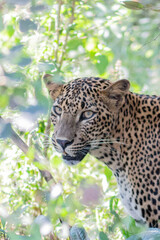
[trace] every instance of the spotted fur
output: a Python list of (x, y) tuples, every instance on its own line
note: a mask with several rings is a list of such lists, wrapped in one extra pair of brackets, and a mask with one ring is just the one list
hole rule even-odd
[[(151, 227), (160, 227), (160, 97), (144, 95), (139, 95), (128, 91), (129, 86), (128, 81), (123, 80), (116, 84), (112, 84), (109, 80), (98, 78), (84, 78), (77, 79), (65, 85), (59, 86), (58, 95), (54, 96), (57, 87), (47, 85), (54, 100), (54, 103), (51, 114), (51, 119), (54, 125), (53, 144), (56, 150), (62, 153), (64, 161), (68, 164), (72, 165), (81, 161), (88, 152), (107, 165), (113, 172), (116, 177), (122, 202), (128, 213), (136, 220), (145, 222)], [(59, 114), (55, 113), (55, 107), (57, 107)]]

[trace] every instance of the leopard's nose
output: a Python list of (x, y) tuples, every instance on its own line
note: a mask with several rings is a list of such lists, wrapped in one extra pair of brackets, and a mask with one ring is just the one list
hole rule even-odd
[(74, 140), (70, 141), (68, 140), (56, 139), (57, 143), (61, 146), (64, 151), (66, 147), (72, 144)]

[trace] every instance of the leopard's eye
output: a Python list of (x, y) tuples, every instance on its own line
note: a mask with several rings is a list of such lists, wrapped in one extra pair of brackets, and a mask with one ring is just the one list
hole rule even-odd
[(53, 106), (53, 108), (54, 112), (58, 115), (61, 115), (62, 111), (62, 109), (58, 106)]
[(88, 110), (90, 111), (86, 111), (82, 113), (80, 117), (80, 121), (92, 118), (95, 113), (95, 112)]

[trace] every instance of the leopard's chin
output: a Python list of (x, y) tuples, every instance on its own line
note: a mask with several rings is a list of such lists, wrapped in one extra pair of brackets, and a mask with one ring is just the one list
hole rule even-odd
[(65, 164), (71, 166), (76, 165), (81, 161), (74, 160), (70, 160), (72, 159), (66, 160), (63, 156), (63, 160)]
[(76, 155), (74, 157), (67, 154), (68, 155), (62, 155), (63, 159), (64, 162), (68, 165), (76, 165), (83, 160), (83, 159), (87, 154), (89, 151), (89, 147), (88, 147), (84, 150), (83, 151), (83, 152), (80, 151), (76, 153)]

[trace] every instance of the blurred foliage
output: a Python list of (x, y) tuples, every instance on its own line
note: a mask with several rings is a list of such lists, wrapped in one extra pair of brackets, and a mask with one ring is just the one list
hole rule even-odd
[[(88, 76), (98, 76), (115, 80), (122, 78), (128, 78), (131, 82), (131, 90), (137, 92), (158, 94), (160, 70), (160, 57), (159, 53), (160, 37), (159, 29), (160, 23), (159, 13), (160, 9), (159, 1), (143, 0), (138, 1), (100, 0), (65, 0), (61, 1), (51, 0), (0, 0), (0, 114), (11, 122), (31, 148), (27, 157), (7, 138), (9, 134), (6, 130), (6, 125), (0, 125), (0, 185), (1, 189), (0, 202), (0, 233), (1, 239), (32, 239), (36, 240), (43, 239), (68, 239), (70, 226), (81, 226), (73, 229), (71, 238), (76, 239), (77, 233), (86, 234), (81, 227), (83, 226), (91, 240), (124, 239), (145, 229), (136, 224), (134, 220), (125, 214), (118, 198), (118, 193), (115, 179), (110, 170), (91, 156), (87, 156), (84, 161), (75, 167), (69, 167), (64, 165), (59, 154), (55, 152), (51, 144), (51, 138), (44, 135), (47, 123), (46, 116), (51, 105), (47, 92), (41, 79), (44, 73), (51, 73), (56, 81), (68, 81), (74, 78)], [(53, 186), (51, 191), (40, 175), (37, 166), (43, 169), (43, 165), (33, 164), (33, 146), (43, 155), (45, 147), (49, 146), (47, 156), (49, 160), (47, 166), (53, 175), (57, 184)], [(89, 198), (88, 191), (94, 198)]]

